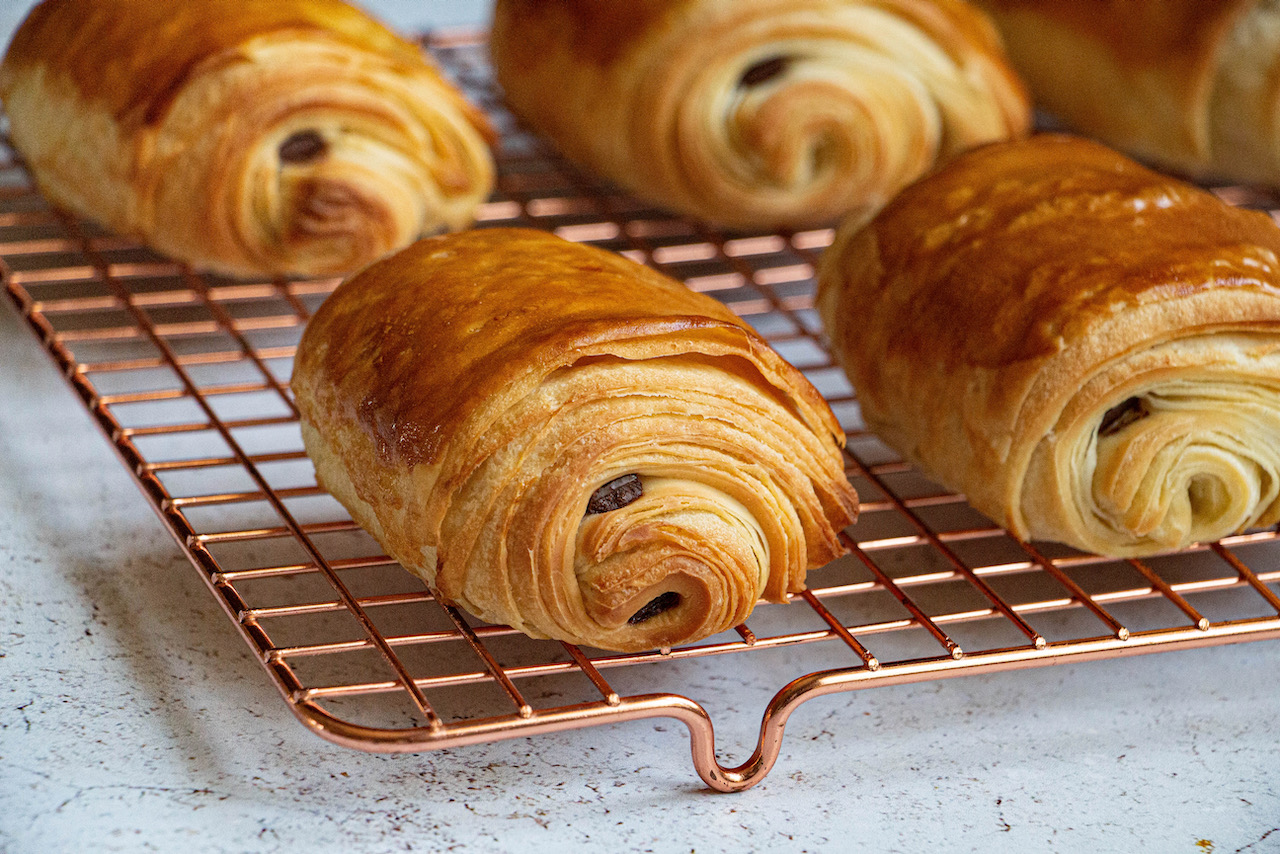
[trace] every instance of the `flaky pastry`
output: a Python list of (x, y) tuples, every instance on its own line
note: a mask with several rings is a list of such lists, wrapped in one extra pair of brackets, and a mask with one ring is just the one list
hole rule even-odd
[(962, 0), (498, 0), (493, 21), (491, 52), (498, 79), (516, 113), (576, 162), (660, 206), (723, 225), (771, 228), (824, 224), (853, 211), (872, 213), (901, 187), (946, 157), (976, 144), (1026, 134), (1030, 113), (1025, 90), (1006, 62), (996, 34), (983, 15)]
[(844, 552), (837, 535), (856, 515), (857, 497), (842, 469), (843, 434), (827, 405), (806, 379), (720, 303), (625, 258), (537, 231), (494, 228), (426, 239), (359, 272), (328, 298), (304, 331), (292, 377), (305, 442), (320, 481), (389, 552), (445, 599), (488, 621), (507, 624), (529, 634), (614, 650), (640, 650), (694, 641), (741, 623), (761, 597), (776, 602), (803, 588), (807, 572)]
[(975, 0), (990, 13), (1002, 31), (1012, 61), (1028, 83), (1038, 104), (1071, 128), (1146, 160), (1200, 179), (1230, 180), (1280, 185), (1280, 4), (1273, 0)]
[(1265, 214), (1229, 206), (1210, 193), (1153, 172), (1099, 144), (1061, 135), (978, 148), (904, 191), (869, 226), (841, 231), (822, 263), (818, 304), (835, 353), (852, 380), (867, 424), (906, 457), (1019, 537), (1060, 541), (1094, 553), (1134, 557), (1280, 522), (1280, 228)]

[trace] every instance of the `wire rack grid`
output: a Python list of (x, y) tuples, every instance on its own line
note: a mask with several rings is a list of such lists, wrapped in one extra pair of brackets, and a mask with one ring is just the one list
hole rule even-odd
[[(508, 628), (480, 623), (442, 602), (393, 562), (317, 485), (302, 446), (288, 380), (294, 349), (305, 321), (338, 281), (237, 281), (199, 274), (49, 207), (11, 152), (0, 170), (0, 248), (6, 291), (299, 719), (320, 736), (350, 747), (379, 752), (411, 752), (644, 718), (671, 717), (687, 726), (695, 771), (715, 791), (742, 790), (760, 781), (776, 762), (788, 716), (813, 697), (883, 685), (1280, 636), (1280, 532), (1268, 528), (1146, 560), (1114, 560), (1017, 540), (912, 469), (863, 427), (852, 391), (827, 352), (812, 304), (814, 264), (832, 232), (728, 233), (667, 214), (574, 170), (514, 123), (496, 91), (480, 40), (471, 34), (430, 37), (425, 44), (455, 81), (493, 117), (501, 134), (499, 187), (480, 213), (478, 226), (521, 224), (618, 251), (721, 299), (756, 328), (824, 393), (849, 435), (847, 469), (863, 500), (860, 520), (843, 535), (851, 554), (809, 575), (810, 587), (787, 605), (760, 605), (745, 626), (686, 647), (625, 655), (527, 638)], [(785, 651), (790, 672), (764, 707), (754, 751), (737, 767), (720, 763), (708, 703), (682, 690), (679, 661), (734, 656), (738, 667), (766, 666), (770, 652)], [(1271, 208), (1276, 201), (1238, 187), (1218, 191), (1231, 202)]]

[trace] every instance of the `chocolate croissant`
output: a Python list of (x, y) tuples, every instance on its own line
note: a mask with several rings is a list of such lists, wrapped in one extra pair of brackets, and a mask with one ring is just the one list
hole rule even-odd
[(497, 0), (490, 48), (497, 77), (514, 112), (577, 163), (664, 207), (713, 222), (736, 227), (796, 227), (830, 222), (851, 211), (873, 212), (900, 188), (943, 158), (977, 144), (1025, 134), (1030, 118), (1025, 90), (1006, 63), (994, 29), (982, 15), (962, 0), (649, 0), (613, 4), (606, 0)]
[(49, 201), (197, 267), (238, 275), (330, 274), (350, 271), (428, 232), (464, 227), (492, 188), (493, 172), (487, 121), (427, 61), (418, 48), (339, 0), (45, 0), (22, 22), (0, 66), (0, 94), (10, 121), (10, 138)]
[(1280, 8), (1276, 3), (1259, 0), (976, 0), (992, 14), (1003, 33), (1011, 59), (1027, 81), (1038, 104), (1075, 129), (1142, 158), (1199, 177), (1280, 185)]
[(821, 265), (818, 301), (834, 352), (852, 379), (867, 424), (907, 458), (1019, 537), (1055, 540), (1098, 554), (1134, 557), (1280, 522), (1280, 230), (1267, 215), (1228, 206), (1210, 193), (1151, 172), (1100, 144), (1060, 135), (979, 148), (904, 191), (867, 227), (841, 230)]
[(742, 622), (760, 597), (776, 602), (804, 586), (806, 571), (843, 553), (837, 534), (855, 518), (857, 498), (842, 469), (843, 434), (826, 403), (802, 375), (721, 304), (620, 256), (536, 231), (496, 228), (426, 239), (361, 271), (338, 288), (309, 322), (299, 347), (292, 379), (306, 447), (321, 483), (402, 565), (419, 575), (443, 598), (490, 622), (505, 623), (531, 635), (630, 652), (698, 640)]

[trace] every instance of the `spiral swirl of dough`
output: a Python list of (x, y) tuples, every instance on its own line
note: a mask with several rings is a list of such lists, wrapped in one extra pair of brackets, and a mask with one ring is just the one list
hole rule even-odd
[(852, 211), (873, 211), (941, 159), (975, 145), (1026, 133), (1030, 112), (1020, 84), (1006, 65), (995, 36), (980, 14), (961, 2), (925, 0), (858, 2), (825, 0), (737, 2), (648, 2), (648, 15), (581, 0), (501, 0), (495, 15), (492, 50), (499, 78), (515, 111), (575, 160), (662, 206), (718, 223), (743, 227), (799, 226), (827, 222)]
[[(742, 623), (760, 597), (778, 602), (804, 586), (805, 573), (843, 553), (836, 535), (856, 515), (856, 496), (843, 471), (840, 428), (813, 386), (721, 305), (626, 259), (537, 232), (495, 228), (426, 240), (366, 269), (336, 291), (308, 326), (293, 374), (307, 445), (321, 482), (399, 560), (445, 597), (486, 620), (508, 624), (529, 634), (621, 651), (691, 642)], [(617, 482), (630, 483), (625, 498), (609, 492)]]
[(1057, 518), (1061, 527), (1051, 537), (1081, 543), (1096, 552), (1131, 555), (1176, 548), (1280, 521), (1280, 359), (1279, 336), (1231, 329), (1229, 321), (1223, 329), (1200, 329), (1113, 360), (1087, 382), (1079, 395), (1069, 402), (1053, 434), (1034, 451), (1023, 488), (1023, 516)]
[[(481, 123), (453, 89), (425, 64), (411, 73), (375, 57), (354, 64), (349, 50), (321, 39), (313, 43), (247, 45), (241, 50), (252, 57), (252, 65), (231, 65), (209, 84), (225, 94), (214, 111), (197, 86), (174, 106), (173, 121), (180, 122), (186, 103), (204, 101), (199, 107), (225, 135), (199, 144), (196, 150), (209, 155), (199, 181), (219, 203), (211, 206), (209, 228), (243, 256), (247, 268), (318, 274), (349, 272), (425, 234), (466, 227), (492, 185), (492, 166)], [(156, 182), (157, 216), (182, 203), (169, 182)], [(291, 161), (286, 151), (291, 140), (312, 140), (316, 155)]]

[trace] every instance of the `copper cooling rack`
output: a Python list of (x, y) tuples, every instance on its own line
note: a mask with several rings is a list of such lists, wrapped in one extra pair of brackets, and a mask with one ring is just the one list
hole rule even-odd
[[(814, 263), (832, 236), (829, 230), (774, 234), (721, 232), (665, 214), (574, 171), (514, 124), (495, 91), (481, 46), (475, 38), (435, 37), (427, 44), (451, 76), (494, 117), (502, 135), (499, 188), (481, 211), (479, 225), (526, 224), (627, 254), (721, 299), (757, 328), (826, 395), (849, 435), (848, 471), (864, 501), (861, 519), (846, 535), (851, 555), (809, 575), (811, 587), (788, 605), (761, 605), (745, 626), (687, 647), (625, 655), (526, 638), (505, 627), (482, 624), (434, 599), (415, 577), (396, 566), (318, 487), (302, 447), (288, 381), (293, 350), (305, 321), (337, 281), (235, 281), (200, 275), (49, 208), (11, 154), (0, 167), (0, 248), (7, 292), (300, 720), (317, 734), (349, 747), (382, 752), (410, 752), (643, 718), (672, 717), (688, 727), (696, 771), (711, 788), (730, 792), (756, 784), (775, 763), (789, 714), (810, 698), (867, 687), (1280, 636), (1280, 534), (1270, 528), (1146, 560), (1112, 560), (1015, 540), (952, 494), (925, 480), (863, 428), (853, 394), (826, 350), (812, 306)], [(736, 768), (720, 764), (706, 697), (688, 696), (681, 660), (733, 656), (710, 665), (778, 672), (770, 652), (785, 649), (792, 672), (779, 673), (776, 693), (765, 705), (753, 754)], [(1232, 202), (1270, 208), (1277, 202), (1239, 187), (1219, 190)]]

